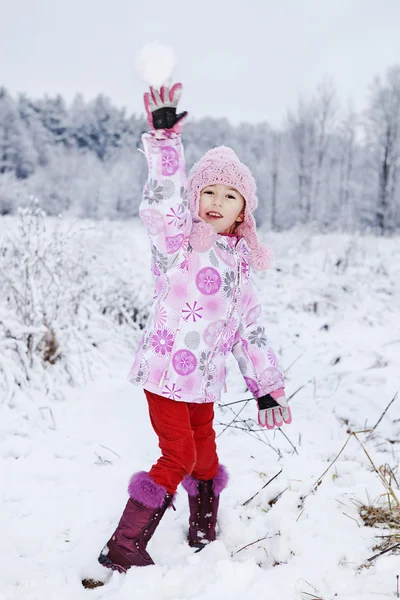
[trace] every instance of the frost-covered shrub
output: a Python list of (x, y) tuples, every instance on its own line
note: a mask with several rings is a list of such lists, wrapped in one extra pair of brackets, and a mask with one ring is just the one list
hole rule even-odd
[(136, 343), (138, 330), (142, 327), (147, 314), (145, 304), (138, 299), (138, 285), (111, 264), (107, 266), (104, 262), (107, 252), (98, 252), (99, 247), (104, 249), (104, 237), (100, 224), (86, 223), (64, 223), (62, 219), (49, 219), (36, 203), (29, 208), (20, 209), (18, 219), (4, 217), (0, 234), (0, 398), (10, 399), (17, 387), (34, 387), (55, 395), (61, 382), (79, 384), (93, 376), (104, 364), (104, 349), (108, 346), (114, 354), (125, 350)]

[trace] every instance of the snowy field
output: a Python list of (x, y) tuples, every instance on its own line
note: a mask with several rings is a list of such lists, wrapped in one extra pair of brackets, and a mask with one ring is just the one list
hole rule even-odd
[[(86, 591), (81, 584), (82, 578), (106, 576), (96, 557), (115, 526), (127, 499), (126, 489), (129, 476), (138, 469), (148, 469), (158, 456), (157, 441), (148, 420), (144, 394), (126, 380), (140, 331), (126, 322), (119, 325), (111, 311), (99, 310), (106, 295), (125, 309), (133, 297), (141, 311), (151, 297), (148, 244), (139, 222), (86, 224), (86, 231), (77, 234), (64, 253), (76, 252), (78, 267), (68, 271), (64, 292), (87, 280), (79, 292), (87, 309), (87, 328), (82, 314), (74, 325), (92, 344), (83, 344), (70, 373), (84, 366), (85, 378), (69, 387), (56, 363), (44, 373), (54, 384), (40, 390), (40, 379), (9, 397), (14, 385), (10, 378), (0, 393), (0, 600), (143, 599), (151, 600), (332, 599), (373, 600), (396, 597), (396, 574), (400, 573), (399, 556), (385, 554), (363, 567), (376, 552), (377, 537), (388, 531), (364, 526), (358, 504), (386, 505), (388, 498), (385, 489), (358, 440), (354, 436), (316, 489), (315, 485), (352, 432), (372, 428), (400, 386), (400, 239), (379, 239), (372, 236), (320, 235), (300, 230), (267, 236), (276, 254), (275, 269), (257, 278), (268, 332), (286, 372), (287, 392), (292, 398), (293, 423), (279, 432), (259, 431), (254, 402), (215, 408), (220, 460), (230, 470), (230, 486), (221, 494), (218, 540), (196, 555), (185, 543), (188, 514), (186, 493), (180, 488), (175, 511), (168, 511), (148, 547), (157, 566), (130, 570), (125, 577), (115, 573), (104, 587)], [(400, 398), (393, 403), (371, 437), (364, 433), (357, 435), (377, 467), (388, 464), (399, 479)], [(228, 392), (222, 396), (225, 404), (250, 397), (233, 360), (228, 373)], [(0, 239), (17, 226), (14, 218), (0, 221)], [(11, 366), (12, 354), (0, 338), (0, 356)], [(4, 292), (0, 309), (5, 318)]]

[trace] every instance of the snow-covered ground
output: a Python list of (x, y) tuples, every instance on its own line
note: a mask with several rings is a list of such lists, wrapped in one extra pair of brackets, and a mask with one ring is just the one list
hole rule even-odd
[[(257, 278), (268, 331), (286, 373), (288, 396), (296, 392), (292, 400), (293, 423), (282, 431), (260, 432), (255, 422), (247, 421), (253, 432), (240, 420), (256, 418), (254, 402), (247, 403), (232, 427), (226, 428), (244, 404), (215, 408), (220, 460), (230, 469), (230, 486), (221, 494), (218, 540), (196, 555), (185, 543), (188, 512), (185, 490), (179, 492), (175, 511), (168, 511), (148, 547), (157, 566), (130, 570), (125, 577), (115, 573), (105, 587), (85, 591), (81, 579), (104, 577), (104, 570), (97, 562), (98, 553), (115, 526), (126, 501), (129, 475), (139, 469), (147, 469), (158, 456), (157, 439), (149, 424), (143, 392), (126, 381), (136, 339), (116, 350), (104, 340), (101, 365), (92, 370), (96, 378), (82, 387), (63, 387), (57, 401), (33, 390), (17, 393), (11, 403), (0, 403), (0, 600), (57, 600), (87, 598), (169, 600), (310, 599), (314, 598), (363, 600), (396, 597), (396, 573), (400, 573), (399, 556), (383, 555), (368, 568), (360, 568), (374, 553), (375, 536), (383, 532), (363, 526), (356, 503), (383, 503), (385, 490), (358, 441), (353, 437), (315, 491), (315, 484), (348, 439), (349, 432), (372, 428), (400, 385), (400, 240), (294, 231), (268, 236), (277, 257), (275, 269)], [(101, 224), (84, 242), (89, 256), (96, 255), (98, 272), (106, 277), (117, 274), (151, 299), (148, 244), (139, 223)], [(393, 404), (369, 441), (366, 434), (358, 435), (377, 467), (385, 463), (398, 470), (400, 430), (400, 399)], [(224, 404), (249, 397), (236, 365), (231, 361)], [(260, 491), (264, 484), (282, 470), (273, 482)]]

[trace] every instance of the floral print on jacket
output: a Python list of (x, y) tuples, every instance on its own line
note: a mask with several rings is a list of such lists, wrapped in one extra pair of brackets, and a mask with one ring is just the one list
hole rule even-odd
[(152, 134), (144, 134), (142, 138), (149, 169), (139, 213), (151, 242), (152, 271), (154, 278), (154, 293), (152, 307), (129, 376), (130, 381), (152, 392), (177, 401), (200, 403), (218, 401), (226, 379), (226, 358), (230, 351), (234, 354), (247, 386), (255, 398), (284, 387), (283, 376), (261, 321), (261, 308), (252, 282), (247, 258), (249, 249), (244, 239), (231, 235), (219, 235), (211, 250), (202, 253), (194, 252), (188, 242), (193, 220), (188, 209), (186, 167), (180, 135), (159, 139)]

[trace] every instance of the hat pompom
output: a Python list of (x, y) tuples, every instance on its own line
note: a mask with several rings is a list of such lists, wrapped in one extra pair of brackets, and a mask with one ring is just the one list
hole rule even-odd
[(203, 221), (193, 222), (192, 228), (189, 239), (189, 242), (195, 252), (204, 252), (210, 249), (213, 245), (217, 238), (217, 234), (213, 227)]
[(252, 268), (256, 270), (264, 270), (272, 267), (273, 263), (274, 257), (273, 251), (265, 245), (258, 244), (256, 248), (252, 249), (249, 256), (249, 263)]
[(206, 155), (209, 159), (209, 157), (215, 158), (216, 157), (220, 157), (226, 160), (229, 159), (233, 160), (238, 161), (238, 159), (236, 153), (229, 147), (224, 146), (221, 146), (210, 149), (206, 154)]
[(248, 245), (251, 250), (257, 248), (259, 244), (257, 235), (256, 230), (256, 225), (253, 217), (250, 212), (245, 209), (245, 217), (243, 222), (239, 224), (236, 228), (236, 233), (245, 239)]

